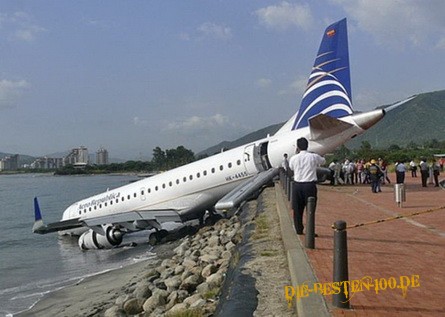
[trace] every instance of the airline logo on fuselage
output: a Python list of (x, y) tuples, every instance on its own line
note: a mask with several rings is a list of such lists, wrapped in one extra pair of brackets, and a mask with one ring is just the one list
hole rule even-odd
[(115, 199), (118, 199), (120, 196), (120, 192), (118, 193), (114, 193), (108, 194), (104, 196), (99, 198), (95, 198), (85, 203), (79, 204), (79, 209), (81, 210), (87, 208), (96, 206), (102, 203), (105, 203)]

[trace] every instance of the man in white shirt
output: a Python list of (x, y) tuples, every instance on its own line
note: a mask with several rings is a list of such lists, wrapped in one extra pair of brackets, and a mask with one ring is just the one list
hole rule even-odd
[(297, 140), (297, 154), (291, 157), (289, 163), (290, 169), (294, 171), (294, 178), (295, 184), (294, 189), (294, 194), (292, 198), (294, 209), (294, 223), (297, 234), (303, 234), (303, 216), (304, 210), (307, 204), (308, 197), (312, 197), (317, 198), (317, 189), (316, 185), (317, 179), (317, 175), (316, 171), (317, 167), (326, 163), (325, 159), (321, 156), (315, 153), (308, 152), (308, 140), (305, 138), (301, 138)]

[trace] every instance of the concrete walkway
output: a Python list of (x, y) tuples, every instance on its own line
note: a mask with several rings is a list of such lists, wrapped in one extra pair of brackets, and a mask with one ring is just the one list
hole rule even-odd
[[(349, 226), (420, 212), (426, 212), (416, 216), (394, 220), (389, 220), (348, 229), (349, 280), (361, 280), (367, 276), (380, 285), (369, 290), (363, 288), (361, 292), (351, 293), (350, 303), (351, 309), (345, 310), (332, 307), (332, 295), (323, 296), (313, 293), (309, 297), (301, 298), (297, 306), (299, 316), (320, 316), (320, 307), (334, 316), (445, 316), (445, 190), (431, 186), (422, 189), (420, 178), (412, 178), (407, 174), (405, 185), (406, 189), (406, 201), (400, 208), (395, 201), (393, 184), (382, 186), (382, 193), (372, 194), (369, 185), (358, 185), (338, 186), (320, 185), (316, 217), (316, 231), (319, 237), (315, 239), (315, 250), (303, 249), (305, 236), (289, 235), (290, 228), (283, 223), (282, 228), (285, 247), (295, 255), (288, 257), (291, 275), (297, 275), (301, 267), (310, 267), (311, 272), (302, 271), (303, 277), (292, 279), (292, 283), (299, 285), (311, 279), (311, 275), (320, 283), (333, 283), (333, 233), (332, 224), (338, 220), (345, 220)], [(283, 222), (290, 221), (290, 207), (281, 187), (276, 185), (277, 203), (278, 210), (287, 210), (287, 219), (283, 216)], [(391, 277), (397, 284), (394, 288), (384, 287)], [(407, 283), (409, 277), (411, 286), (404, 287)], [(300, 249), (300, 253), (296, 256), (295, 249)], [(391, 180), (395, 180), (395, 175), (390, 175)], [(313, 310), (314, 300), (317, 311)], [(306, 265), (300, 264), (304, 260)], [(325, 300), (320, 302), (319, 297)]]

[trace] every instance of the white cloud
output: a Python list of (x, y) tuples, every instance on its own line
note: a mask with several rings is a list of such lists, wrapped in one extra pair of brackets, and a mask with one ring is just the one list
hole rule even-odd
[(295, 80), (286, 87), (278, 92), (279, 95), (285, 95), (302, 96), (306, 88), (307, 83), (308, 79), (304, 77), (301, 76)]
[(259, 18), (259, 22), (269, 28), (284, 30), (294, 26), (299, 27), (304, 29), (308, 29), (312, 24), (313, 19), (310, 8), (307, 4), (299, 4), (295, 3), (293, 4), (286, 1), (282, 1), (279, 5), (273, 5), (263, 8), (257, 10), (254, 14)]
[(200, 33), (202, 37), (209, 38), (211, 38), (219, 40), (230, 40), (232, 37), (232, 32), (230, 27), (228, 27), (209, 22), (207, 22), (200, 25), (197, 29), (198, 33)]
[(148, 121), (144, 119), (142, 119), (137, 116), (136, 115), (133, 119), (133, 124), (137, 126), (146, 126), (148, 125)]
[(166, 129), (171, 131), (173, 130), (193, 132), (194, 131), (199, 131), (221, 127), (228, 127), (230, 124), (229, 118), (220, 114), (215, 114), (215, 115), (208, 117), (193, 116), (185, 119), (167, 124)]
[(406, 45), (421, 46), (430, 43), (435, 47), (440, 47), (444, 40), (445, 30), (445, 19), (442, 18), (445, 11), (445, 2), (440, 0), (432, 0), (427, 3), (421, 1), (411, 0), (392, 0), (394, 1), (380, 0), (369, 1), (363, 0), (330, 0), (334, 3), (341, 6), (347, 13), (350, 18), (357, 24), (359, 31), (363, 31), (372, 35), (378, 44), (402, 48)]
[(8, 38), (23, 41), (30, 42), (35, 40), (39, 34), (47, 30), (33, 22), (31, 16), (25, 12), (16, 12), (12, 14), (0, 14), (0, 31), (5, 34)]
[(267, 78), (262, 78), (258, 79), (255, 83), (256, 86), (258, 87), (265, 88), (270, 86), (272, 82), (272, 80)]
[(7, 108), (12, 106), (16, 103), (18, 99), (23, 93), (23, 92), (29, 85), (25, 80), (17, 81), (12, 81), (3, 79), (5, 80), (0, 80), (0, 108)]

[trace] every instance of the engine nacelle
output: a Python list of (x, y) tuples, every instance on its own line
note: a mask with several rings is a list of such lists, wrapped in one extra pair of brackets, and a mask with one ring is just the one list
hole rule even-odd
[(80, 236), (78, 242), (79, 246), (82, 250), (97, 249), (106, 249), (114, 247), (119, 245), (122, 241), (123, 236), (123, 232), (118, 229), (114, 228), (110, 225), (103, 226), (105, 235), (99, 234), (91, 229), (84, 233)]

